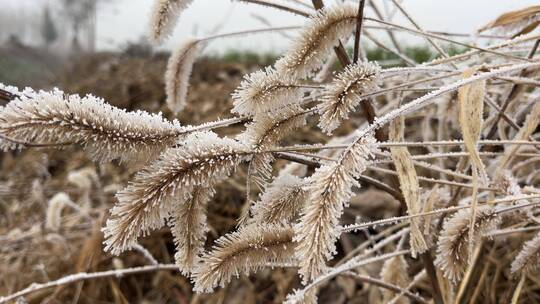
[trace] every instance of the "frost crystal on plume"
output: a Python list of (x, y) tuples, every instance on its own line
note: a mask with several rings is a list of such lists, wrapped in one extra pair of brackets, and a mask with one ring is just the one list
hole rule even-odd
[(99, 98), (89, 95), (81, 98), (77, 95), (65, 95), (61, 90), (55, 90), (51, 92), (26, 90), (18, 98), (10, 102), (0, 113), (0, 136), (20, 142), (28, 142), (34, 144), (56, 145), (71, 144), (79, 144), (83, 146), (94, 160), (107, 161), (120, 158), (122, 160), (141, 160), (145, 161), (156, 157), (164, 149), (173, 145), (184, 132), (177, 121), (169, 122), (161, 116), (147, 113), (142, 111), (130, 112), (111, 106)]
[(232, 139), (218, 137), (215, 133), (208, 132), (190, 134), (178, 148), (171, 148), (165, 151), (156, 162), (139, 172), (125, 189), (117, 193), (118, 203), (111, 211), (111, 216), (104, 229), (106, 249), (114, 254), (118, 254), (130, 248), (135, 244), (139, 236), (146, 235), (149, 231), (162, 227), (172, 211), (173, 204), (184, 204), (193, 198), (193, 192), (199, 188), (208, 188), (209, 192), (215, 184), (228, 176), (242, 160), (247, 151), (244, 145)]
[(336, 75), (330, 84), (326, 85), (322, 93), (321, 102), (319, 107), (320, 121), (319, 125), (326, 133), (330, 134), (340, 125), (342, 121), (348, 119), (349, 112), (353, 111), (361, 100), (361, 96), (370, 92), (377, 87), (377, 83), (380, 78), (380, 69), (377, 63), (370, 63), (360, 62), (355, 64), (347, 66), (343, 71)]
[(305, 78), (311, 76), (314, 71), (321, 68), (331, 51), (333, 47), (337, 45), (339, 39), (347, 38), (354, 30), (356, 26), (357, 6), (349, 3), (345, 3), (338, 6), (327, 7), (318, 11), (317, 15), (313, 16), (308, 24), (286, 54), (276, 62), (276, 69), (283, 74), (292, 75), (299, 78)]
[(232, 95), (234, 107), (232, 111), (242, 115), (251, 116), (260, 113), (280, 110), (282, 107), (300, 102), (302, 98), (304, 90), (299, 86), (296, 79), (286, 74), (279, 73), (274, 69), (269, 67), (264, 70), (260, 70), (245, 76), (239, 87)]

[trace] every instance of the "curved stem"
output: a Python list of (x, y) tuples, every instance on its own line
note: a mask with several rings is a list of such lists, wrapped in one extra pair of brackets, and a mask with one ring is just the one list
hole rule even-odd
[(401, 293), (402, 295), (410, 298), (411, 299), (420, 303), (428, 304), (429, 302), (423, 298), (407, 290), (396, 285), (390, 284), (383, 281), (369, 276), (357, 274), (351, 271), (349, 271), (344, 273), (345, 275), (350, 276), (359, 281), (366, 283), (375, 285), (379, 287), (393, 291), (397, 293)]
[(417, 35), (428, 37), (444, 41), (474, 49), (484, 52), (489, 53), (500, 56), (505, 58), (509, 58), (520, 61), (531, 62), (531, 60), (526, 58), (521, 57), (502, 53), (486, 48), (484, 48), (469, 44), (458, 41), (441, 36), (409, 28), (403, 26), (373, 18), (366, 17), (365, 20), (367, 20), (393, 27), (401, 29)]
[(330, 269), (326, 274), (322, 275), (317, 278), (311, 283), (306, 286), (301, 290), (297, 291), (292, 297), (297, 302), (301, 302), (306, 292), (318, 285), (331, 279), (341, 274), (356, 268), (364, 266), (373, 263), (382, 261), (398, 256), (409, 254), (411, 250), (400, 250), (395, 252), (374, 257), (373, 258), (363, 259), (359, 261), (357, 259), (353, 259), (346, 263), (340, 266)]
[(253, 34), (271, 32), (277, 31), (296, 30), (301, 28), (301, 26), (287, 26), (285, 27), (276, 27), (259, 29), (249, 30), (219, 34), (206, 37), (198, 39), (199, 42), (204, 42), (217, 39), (224, 38), (247, 35), (248, 34)]
[(154, 265), (131, 268), (91, 273), (84, 273), (84, 272), (71, 275), (50, 282), (39, 284), (34, 283), (26, 288), (15, 293), (4, 297), (0, 297), (0, 304), (8, 302), (35, 292), (50, 288), (69, 284), (81, 281), (95, 279), (110, 277), (121, 277), (125, 275), (166, 270), (171, 270), (175, 271), (179, 270), (178, 266), (174, 264), (157, 264), (159, 265)]
[(237, 1), (255, 4), (268, 7), (274, 8), (280, 10), (298, 15), (305, 17), (308, 17), (312, 15), (310, 14), (305, 12), (297, 9), (292, 8), (287, 6), (269, 2), (258, 0), (237, 0)]
[[(374, 221), (344, 226), (341, 232), (344, 233), (364, 229), (369, 227), (393, 224), (404, 221), (410, 220), (415, 218), (434, 215), (448, 213), (464, 209), (472, 208), (467, 204), (466, 206), (457, 206), (439, 209), (428, 212), (419, 213), (417, 214), (390, 218)], [(535, 194), (531, 195), (527, 195), (511, 196), (478, 204), (477, 207), (485, 206), (522, 200), (535, 199), (540, 198), (540, 194)], [(540, 205), (540, 201), (536, 202), (512, 206), (498, 211), (495, 213), (499, 213), (511, 211), (532, 206)]]

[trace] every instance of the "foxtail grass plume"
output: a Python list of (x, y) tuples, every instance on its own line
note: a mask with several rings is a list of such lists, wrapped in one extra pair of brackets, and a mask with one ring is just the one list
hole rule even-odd
[(152, 12), (150, 30), (150, 38), (153, 43), (157, 45), (161, 44), (167, 37), (171, 35), (179, 17), (182, 12), (189, 7), (193, 0), (155, 0)]
[(9, 103), (0, 113), (0, 136), (7, 142), (6, 138), (25, 143), (50, 145), (81, 144), (94, 160), (101, 161), (108, 161), (119, 158), (123, 161), (147, 161), (156, 157), (160, 152), (176, 143), (181, 135), (185, 133), (177, 121), (169, 122), (161, 116), (147, 113), (142, 111), (130, 112), (111, 106), (99, 98), (89, 95), (82, 98), (77, 95), (65, 95), (62, 91), (54, 90), (50, 92), (25, 90), (24, 94)]
[(360, 187), (356, 179), (366, 168), (373, 153), (377, 150), (373, 134), (369, 134), (358, 141), (342, 154), (337, 162), (325, 165), (317, 169), (310, 179), (310, 183), (306, 188), (309, 192), (309, 203), (305, 205), (299, 222), (294, 226), (295, 232), (294, 240), (297, 244), (296, 250), (296, 256), (300, 264), (299, 272), (303, 278), (303, 282), (306, 283), (322, 274), (326, 268), (326, 261), (330, 260), (336, 252), (335, 242), (339, 236), (339, 222), (344, 207), (349, 201), (353, 194), (352, 187)]
[(468, 251), (470, 246), (469, 242), (472, 241), (475, 245), (481, 240), (482, 236), (498, 228), (500, 222), (500, 218), (495, 212), (494, 208), (490, 206), (482, 206), (477, 208), (476, 216), (474, 222), (475, 226), (473, 239), (469, 239), (470, 219), (472, 210), (468, 209), (463, 209), (457, 212), (449, 219), (444, 224), (437, 245), (437, 256), (435, 260), (435, 265), (441, 269), (445, 277), (456, 284), (462, 277), (468, 265), (469, 257)]
[(540, 258), (540, 234), (537, 234), (534, 238), (526, 242), (521, 250), (512, 263), (511, 268), (512, 273), (523, 273), (528, 274), (533, 272), (537, 270), (540, 266), (539, 262)]
[(73, 204), (73, 203), (69, 196), (63, 192), (58, 193), (49, 200), (48, 205), (46, 216), (45, 227), (50, 230), (56, 232), (60, 229), (61, 225), (61, 215), (62, 211), (66, 205)]
[(253, 217), (251, 222), (256, 223), (289, 223), (296, 219), (303, 208), (308, 196), (307, 192), (304, 188), (306, 185), (306, 181), (299, 177), (286, 173), (282, 173), (266, 188), (259, 201), (253, 205), (252, 210)]
[(205, 254), (193, 273), (193, 280), (195, 285), (194, 290), (199, 293), (210, 292), (218, 286), (223, 287), (234, 277), (241, 275), (245, 275), (263, 268), (268, 264), (273, 263), (292, 263), (294, 259), (293, 229), (287, 226), (265, 224), (260, 225), (251, 225), (245, 226), (236, 231), (219, 238), (211, 251)]
[(111, 215), (104, 229), (106, 250), (114, 254), (119, 254), (135, 245), (139, 236), (145, 235), (150, 231), (162, 227), (173, 210), (174, 205), (187, 203), (193, 196), (193, 191), (198, 187), (210, 191), (215, 184), (228, 176), (243, 159), (248, 152), (247, 148), (243, 144), (231, 139), (218, 137), (215, 133), (210, 132), (192, 133), (177, 148), (172, 148), (165, 151), (156, 162), (139, 172), (125, 189), (117, 193), (118, 204), (111, 209)]
[(167, 96), (166, 102), (168, 107), (174, 114), (178, 114), (187, 104), (187, 97), (189, 86), (189, 81), (192, 71), (193, 65), (200, 51), (200, 41), (196, 39), (188, 39), (177, 49), (173, 53), (169, 59), (165, 75), (166, 94)]
[(170, 218), (168, 222), (176, 246), (175, 261), (184, 275), (188, 275), (192, 271), (199, 259), (204, 249), (204, 245), (206, 240), (206, 234), (208, 230), (206, 212), (207, 203), (211, 200), (215, 192), (212, 188), (199, 187), (195, 187), (191, 193), (190, 198), (185, 201), (178, 201), (174, 203)]
[(340, 125), (342, 121), (348, 119), (349, 112), (353, 111), (360, 102), (362, 95), (369, 93), (375, 89), (380, 79), (380, 68), (377, 63), (358, 62), (347, 66), (342, 72), (338, 73), (330, 83), (326, 85), (322, 92), (321, 103), (319, 107), (320, 120), (319, 127), (329, 135)]
[(285, 106), (300, 103), (303, 96), (304, 90), (296, 79), (285, 73), (278, 73), (274, 68), (268, 67), (266, 69), (257, 71), (245, 76), (239, 87), (235, 91), (232, 96), (234, 106), (232, 111), (241, 115), (250, 116), (265, 112), (271, 112), (280, 110)]
[[(410, 277), (408, 275), (408, 264), (403, 256), (399, 256), (391, 258), (385, 261), (382, 267), (380, 276), (382, 281), (386, 283), (401, 287), (402, 288), (406, 288), (411, 281)], [(383, 296), (382, 303), (389, 303), (396, 295), (396, 293), (392, 291), (387, 289), (381, 288), (381, 292)], [(402, 304), (406, 304), (410, 303), (409, 299), (405, 297), (401, 297), (396, 303)]]
[[(5, 139), (2, 138), (3, 135), (0, 134), (0, 151), (6, 152), (8, 151), (20, 149), (24, 147), (24, 145), (21, 145), (9, 140)], [(0, 116), (3, 114), (1, 114), (4, 110), (5, 112), (5, 108), (1, 106), (0, 107)]]
[(259, 115), (255, 116), (254, 121), (247, 126), (246, 131), (241, 134), (238, 139), (246, 145), (252, 148), (255, 152), (250, 162), (249, 177), (253, 177), (253, 181), (261, 188), (263, 188), (272, 175), (272, 164), (274, 157), (272, 153), (268, 153), (260, 152), (271, 148), (278, 144), (285, 137), (295, 130), (306, 124), (306, 115), (301, 107), (295, 106), (285, 108), (273, 115)]
[(276, 69), (282, 74), (292, 75), (299, 78), (304, 78), (312, 76), (314, 71), (320, 69), (331, 52), (333, 47), (337, 45), (340, 39), (344, 39), (351, 35), (356, 27), (357, 5), (350, 3), (344, 3), (339, 5), (326, 7), (318, 11), (304, 28), (298, 38), (284, 56), (275, 63)]

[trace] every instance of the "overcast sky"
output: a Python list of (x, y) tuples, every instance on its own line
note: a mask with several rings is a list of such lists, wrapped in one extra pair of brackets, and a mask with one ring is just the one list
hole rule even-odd
[[(187, 37), (194, 36), (202, 37), (213, 31), (219, 25), (219, 33), (266, 27), (256, 16), (262, 16), (276, 26), (300, 25), (304, 23), (305, 19), (275, 10), (229, 0), (195, 0), (190, 8), (181, 16), (180, 21), (176, 28), (174, 36), (166, 43), (165, 47), (170, 49)], [(502, 13), (510, 10), (538, 4), (538, 0), (405, 0), (401, 2), (424, 29), (470, 33)], [(98, 17), (98, 47), (102, 49), (107, 48), (117, 48), (123, 45), (128, 41), (136, 41), (147, 34), (150, 10), (155, 0), (115, 0), (112, 5), (106, 1), (101, 2)], [(216, 41), (208, 47), (212, 51), (231, 49), (248, 49), (265, 51), (274, 50), (283, 50), (288, 44), (288, 40), (277, 34), (260, 34), (246, 37)], [(0, 0), (5, 3), (14, 5), (35, 4), (39, 0)], [(385, 5), (391, 9), (391, 0), (374, 0), (383, 9)], [(403, 24), (408, 24), (397, 14), (393, 20)], [(400, 35), (399, 39), (404, 41), (415, 42), (405, 35)], [(325, 0), (329, 4), (335, 0)]]

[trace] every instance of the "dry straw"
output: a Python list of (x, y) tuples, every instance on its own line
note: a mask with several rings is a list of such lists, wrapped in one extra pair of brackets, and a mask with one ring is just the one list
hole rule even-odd
[(513, 35), (516, 36), (526, 34), (534, 30), (540, 23), (540, 5), (536, 5), (513, 11), (508, 12), (501, 15), (497, 18), (479, 29), (479, 32), (491, 30), (512, 31), (518, 31)]
[[(395, 166), (399, 181), (401, 190), (407, 206), (407, 212), (411, 215), (417, 214), (421, 212), (420, 189), (418, 179), (411, 155), (406, 147), (391, 147), (391, 156)], [(412, 219), (411, 224), (410, 243), (413, 256), (425, 252), (428, 248), (427, 244), (422, 233), (420, 219)], [(389, 127), (389, 138), (394, 142), (404, 141), (404, 135), (405, 123), (403, 115), (393, 121)]]
[[(462, 87), (458, 90), (459, 110), (459, 123), (466, 149), (470, 156), (473, 179), (472, 208), (469, 232), (469, 257), (471, 257), (474, 242), (473, 242), (478, 198), (479, 176), (483, 184), (488, 184), (488, 179), (485, 168), (479, 155), (478, 146), (478, 142), (480, 138), (483, 122), (483, 114), (486, 85), (485, 79), (471, 84)], [(475, 71), (474, 69), (468, 69), (462, 75), (463, 78), (467, 78), (473, 75)]]
[[(411, 280), (408, 275), (408, 264), (403, 256), (397, 256), (399, 257), (394, 257), (385, 261), (381, 269), (380, 277), (384, 282), (404, 288), (408, 286)], [(381, 292), (383, 296), (382, 302), (387, 303), (393, 299), (396, 293), (386, 289), (381, 288)], [(408, 298), (402, 298), (396, 303), (405, 304), (410, 303)]]
[(48, 229), (52, 231), (57, 232), (60, 230), (61, 226), (62, 215), (62, 211), (66, 205), (72, 202), (69, 196), (66, 193), (62, 192), (57, 194), (49, 200), (47, 210), (45, 226)]

